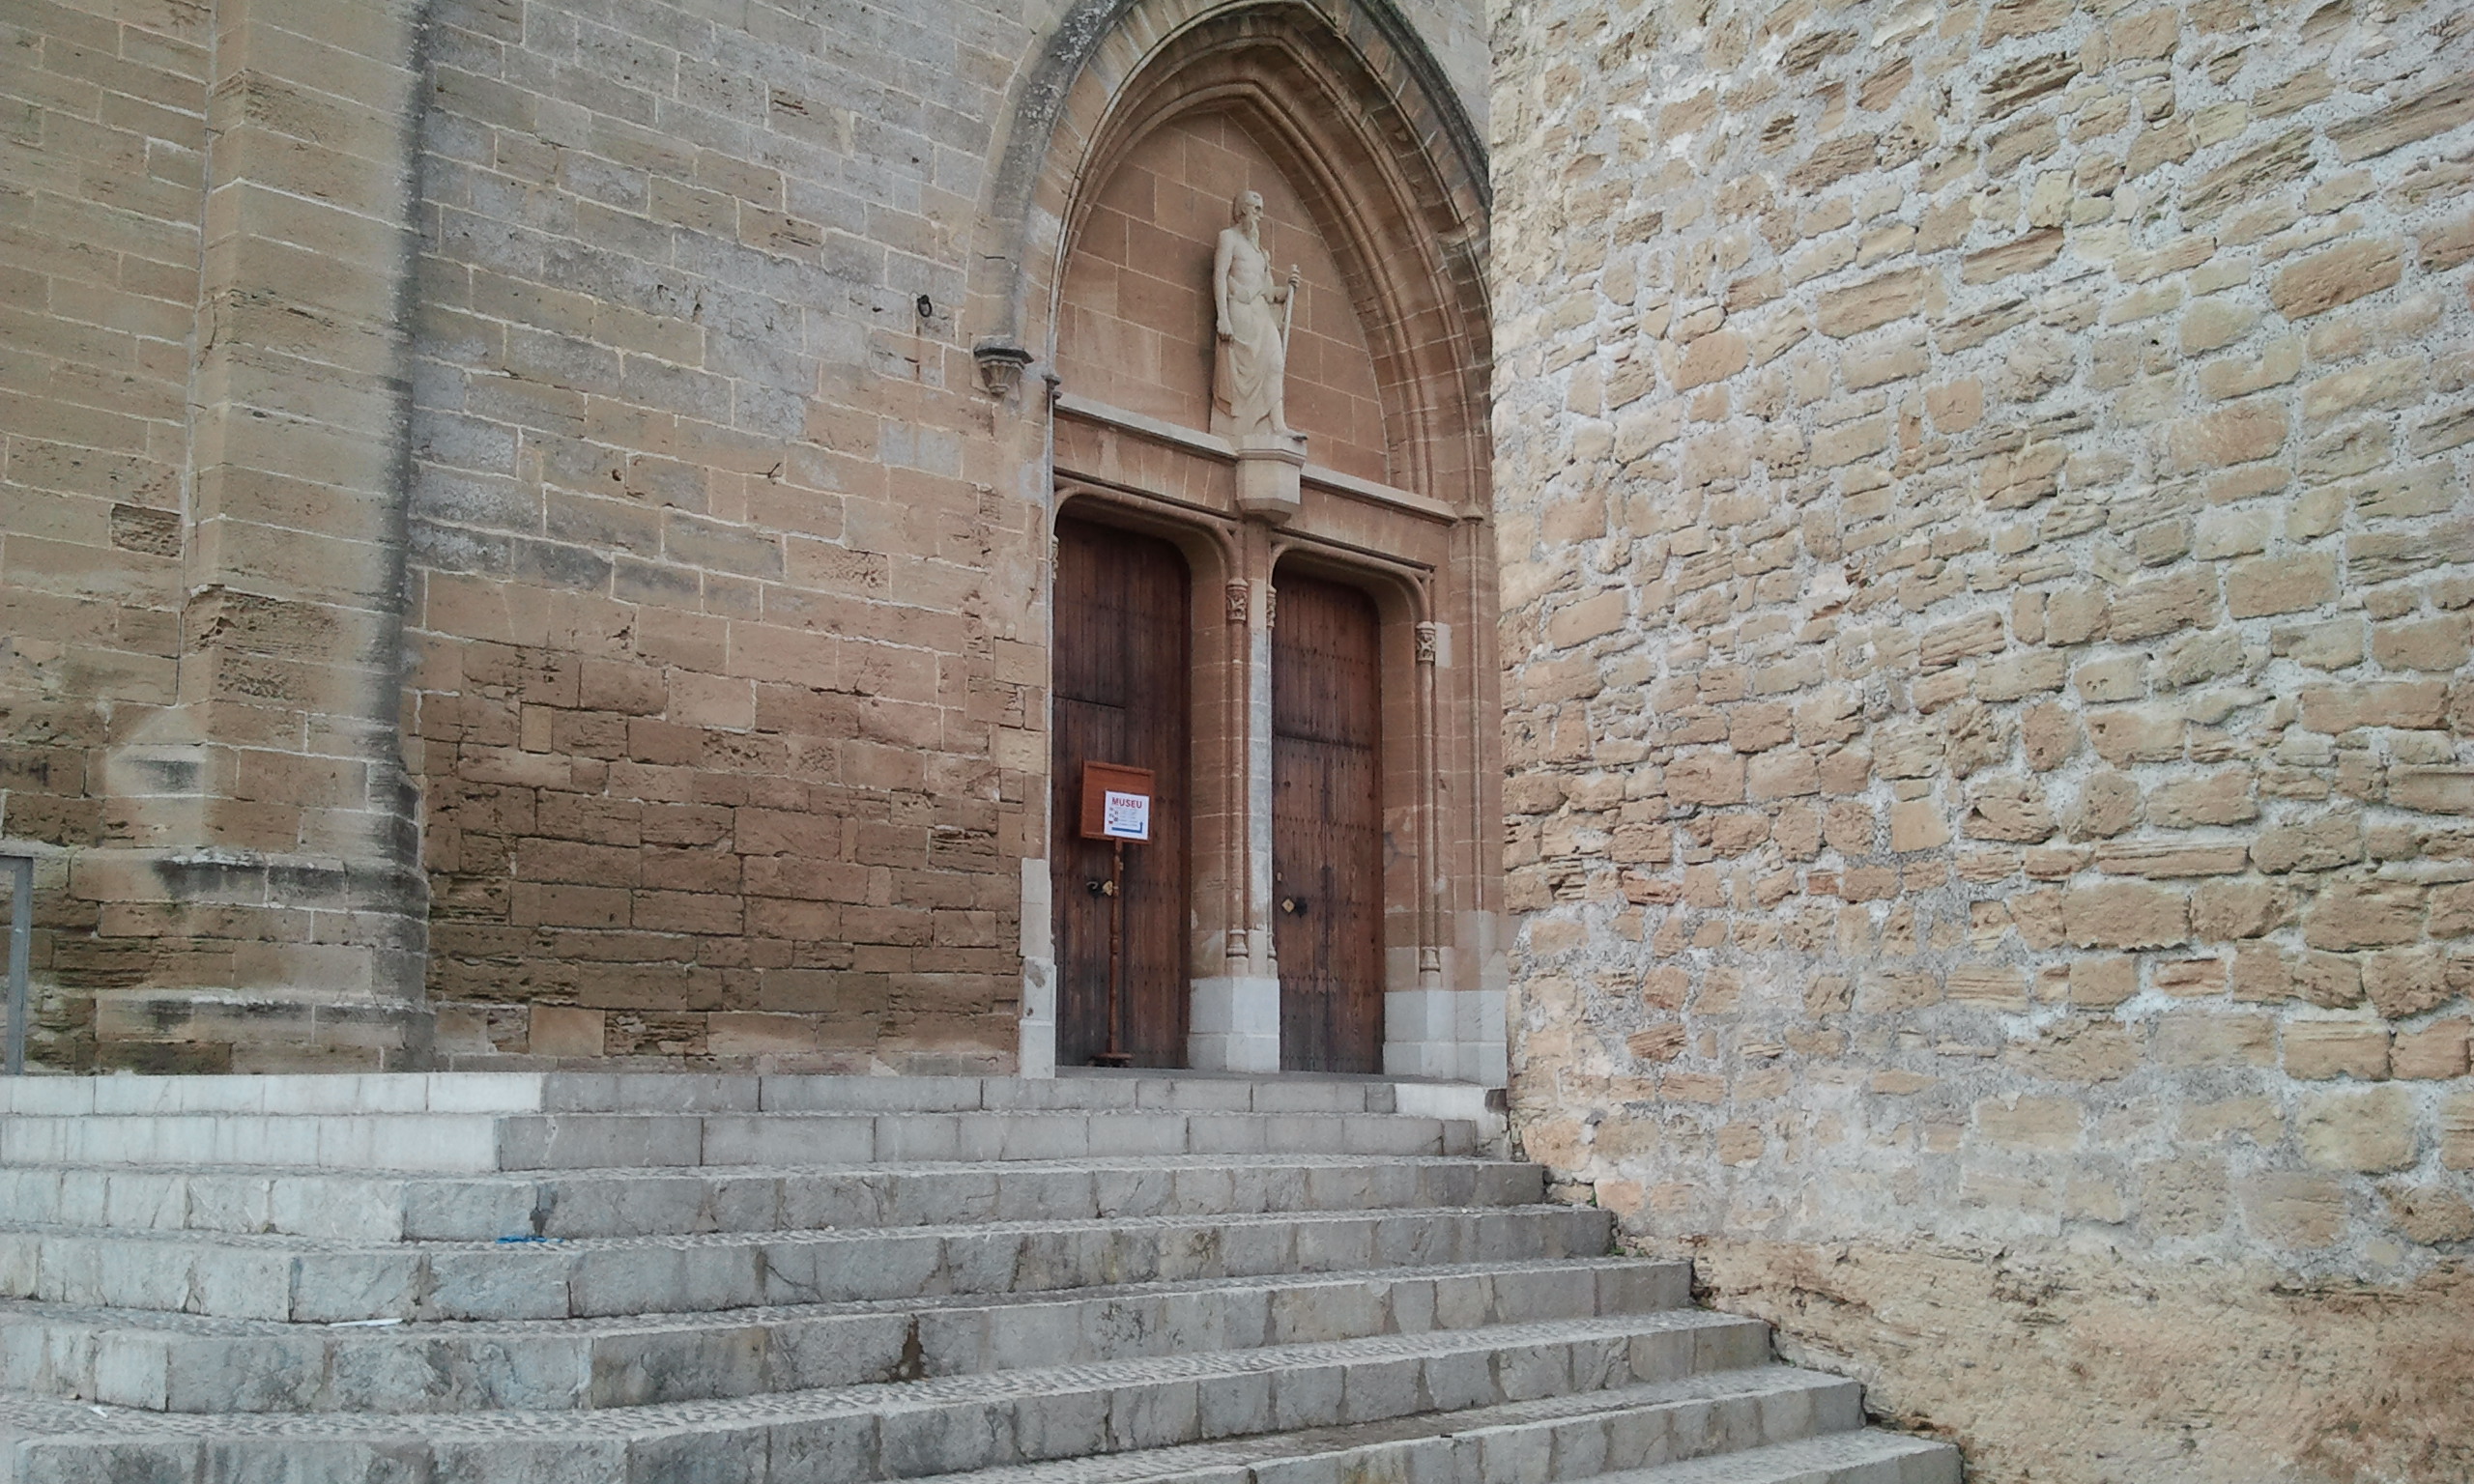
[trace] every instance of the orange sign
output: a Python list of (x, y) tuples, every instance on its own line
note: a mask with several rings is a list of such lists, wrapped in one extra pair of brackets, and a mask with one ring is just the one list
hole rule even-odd
[(1155, 793), (1155, 775), (1151, 770), (1102, 762), (1085, 762), (1079, 832), (1083, 839), (1147, 843), (1152, 838), (1152, 803)]

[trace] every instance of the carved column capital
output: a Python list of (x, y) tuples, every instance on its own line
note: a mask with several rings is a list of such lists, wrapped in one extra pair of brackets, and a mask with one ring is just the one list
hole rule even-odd
[(1415, 662), (1422, 666), (1431, 667), (1438, 663), (1438, 647), (1439, 632), (1437, 623), (1423, 620), (1415, 625)]
[(1250, 619), (1251, 585), (1243, 581), (1231, 581), (1224, 585), (1225, 609), (1225, 621), (1233, 625), (1245, 625)]

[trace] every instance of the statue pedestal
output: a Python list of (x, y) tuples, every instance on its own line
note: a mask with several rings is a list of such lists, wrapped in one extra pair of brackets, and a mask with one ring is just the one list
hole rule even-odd
[(1241, 512), (1276, 525), (1287, 523), (1302, 507), (1301, 476), (1306, 458), (1304, 435), (1241, 442), (1237, 447), (1237, 504)]

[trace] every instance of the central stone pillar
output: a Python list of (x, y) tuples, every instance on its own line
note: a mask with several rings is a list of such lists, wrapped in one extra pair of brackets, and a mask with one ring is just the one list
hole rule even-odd
[(1242, 576), (1226, 585), (1230, 649), (1235, 658), (1228, 713), (1233, 719), (1230, 752), (1239, 772), (1231, 786), (1244, 803), (1231, 872), (1223, 973), (1195, 978), (1192, 989), (1189, 1061), (1195, 1069), (1274, 1073), (1280, 1070), (1280, 986), (1269, 916), (1271, 884), (1271, 721), (1270, 623), (1275, 598), (1270, 581), (1271, 551), (1262, 524), (1249, 521), (1237, 544)]

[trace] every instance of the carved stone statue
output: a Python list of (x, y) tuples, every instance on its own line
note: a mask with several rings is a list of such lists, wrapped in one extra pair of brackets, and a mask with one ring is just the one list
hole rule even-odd
[(1213, 290), (1217, 323), (1212, 428), (1241, 443), (1265, 440), (1289, 441), (1292, 436), (1284, 417), (1285, 353), (1289, 319), (1300, 275), (1293, 266), (1284, 284), (1275, 282), (1261, 243), (1262, 198), (1249, 189), (1231, 200), (1231, 225), (1220, 234), (1215, 256)]

